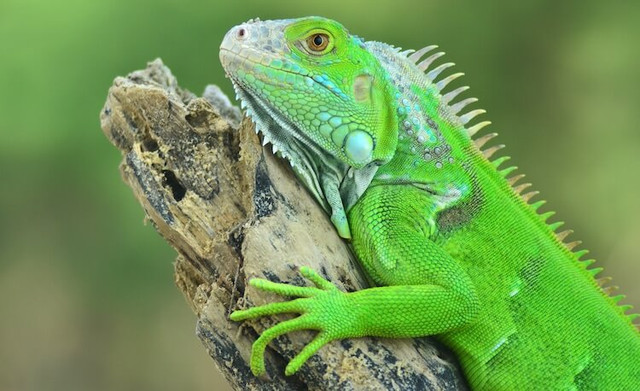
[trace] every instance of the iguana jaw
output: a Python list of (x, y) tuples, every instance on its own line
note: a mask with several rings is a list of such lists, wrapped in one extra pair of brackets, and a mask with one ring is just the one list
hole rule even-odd
[(293, 124), (283, 116), (279, 115), (270, 108), (258, 97), (245, 90), (232, 78), (232, 82), (241, 106), (255, 125), (255, 131), (262, 136), (263, 145), (271, 143), (273, 152), (278, 154), (289, 162), (296, 174), (326, 211), (330, 213), (330, 208), (325, 198), (320, 181), (320, 166), (332, 158), (334, 164), (338, 165), (342, 164), (318, 148), (313, 148), (313, 143), (303, 137)]
[[(252, 60), (263, 58), (270, 54), (260, 53), (251, 48), (240, 48), (226, 44), (226, 36), (220, 51), (220, 59), (227, 75), (232, 82), (238, 100), (249, 118), (254, 122), (256, 133), (262, 135), (263, 146), (271, 142), (273, 151), (288, 161), (299, 178), (325, 210), (330, 214), (334, 210), (343, 208), (341, 199), (338, 206), (336, 201), (328, 200), (326, 187), (339, 188), (349, 167), (319, 146), (311, 139), (301, 129), (278, 110), (267, 102), (238, 76), (238, 72), (253, 73), (254, 66), (264, 66), (264, 62), (256, 62)], [(234, 33), (232, 29), (228, 34)]]
[(246, 57), (241, 57), (232, 52), (225, 50), (221, 50), (220, 58), (227, 75), (232, 82), (237, 98), (240, 102), (241, 106), (256, 125), (256, 133), (263, 135), (263, 144), (272, 143), (274, 153), (278, 152), (289, 161), (293, 167), (300, 165), (304, 155), (295, 139), (309, 146), (313, 144), (297, 127), (276, 109), (265, 101), (247, 85), (240, 80), (237, 75), (238, 69), (244, 68), (242, 72), (251, 72), (251, 64), (244, 64), (249, 61)]

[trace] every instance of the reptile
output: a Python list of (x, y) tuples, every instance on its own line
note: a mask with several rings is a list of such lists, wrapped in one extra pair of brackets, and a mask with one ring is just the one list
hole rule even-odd
[(275, 337), (298, 330), (316, 330), (316, 336), (288, 364), (284, 372), (291, 376), (320, 348), (333, 340), (370, 336), (397, 338), (433, 336), (453, 350), (472, 389), (501, 390), (526, 389), (607, 390), (640, 389), (640, 336), (629, 307), (618, 303), (624, 295), (612, 296), (591, 259), (584, 259), (588, 251), (573, 249), (579, 242), (566, 242), (571, 230), (558, 231), (563, 222), (548, 222), (554, 212), (539, 212), (544, 201), (532, 201), (535, 191), (524, 192), (530, 184), (519, 182), (524, 175), (513, 173), (515, 166), (502, 168), (508, 157), (493, 157), (504, 145), (486, 146), (496, 133), (478, 132), (491, 122), (474, 120), (485, 110), (466, 108), (478, 99), (457, 97), (469, 87), (447, 88), (461, 73), (446, 74), (453, 63), (436, 64), (443, 53), (430, 46), (414, 51), (360, 38), (335, 21), (320, 17), (268, 21), (252, 20), (229, 29), (220, 47), (220, 60), (242, 105), (263, 138), (278, 156), (287, 160), (298, 178), (328, 214), (339, 235), (349, 242), (372, 286), (349, 294), (340, 290), (314, 270), (303, 266), (298, 270), (315, 286), (299, 286), (252, 278), (249, 285), (293, 299), (235, 311), (229, 316), (234, 322), (285, 313), (300, 314), (265, 330), (253, 344), (250, 365), (254, 375), (265, 373), (264, 350)]

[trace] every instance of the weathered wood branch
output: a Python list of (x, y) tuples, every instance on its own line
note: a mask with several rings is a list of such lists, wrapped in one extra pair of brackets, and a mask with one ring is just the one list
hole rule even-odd
[(114, 80), (101, 115), (101, 126), (108, 138), (122, 153), (121, 173), (157, 230), (178, 252), (175, 268), (176, 283), (198, 317), (196, 333), (227, 380), (238, 390), (329, 389), (424, 389), (445, 390), (465, 388), (460, 372), (443, 349), (426, 338), (401, 340), (366, 338), (333, 342), (319, 351), (296, 375), (287, 378), (283, 375), (286, 364), (313, 336), (312, 332), (299, 332), (277, 338), (267, 350), (267, 377), (257, 378), (251, 374), (248, 363), (252, 343), (258, 334), (286, 317), (272, 317), (244, 323), (234, 323), (227, 319), (232, 309), (268, 303), (282, 298), (256, 290), (246, 284), (249, 278), (258, 277), (300, 285), (309, 284), (296, 272), (299, 265), (309, 265), (345, 291), (365, 288), (366, 284), (346, 243), (339, 238), (325, 214), (297, 181), (286, 163), (274, 157), (267, 148), (262, 148), (250, 122), (242, 119), (240, 112), (216, 86), (208, 86), (202, 98), (180, 88), (168, 68), (157, 59), (145, 69)]

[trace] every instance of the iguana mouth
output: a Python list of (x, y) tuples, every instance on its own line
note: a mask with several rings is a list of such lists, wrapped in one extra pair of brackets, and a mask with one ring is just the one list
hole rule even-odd
[(279, 59), (266, 52), (259, 51), (251, 48), (242, 47), (240, 51), (236, 51), (225, 48), (220, 48), (220, 56), (223, 61), (243, 60), (253, 65), (260, 65), (271, 69), (278, 72), (287, 73), (303, 77), (311, 75), (302, 68), (291, 68), (293, 67), (286, 68), (282, 67), (278, 68), (274, 67), (271, 62)]

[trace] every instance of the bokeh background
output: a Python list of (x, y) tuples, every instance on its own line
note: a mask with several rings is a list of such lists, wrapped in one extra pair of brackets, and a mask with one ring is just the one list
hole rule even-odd
[(564, 1), (472, 2), (383, 0), (302, 2), (298, 1), (95, 0), (1, 0), (0, 11), (0, 390), (214, 390), (226, 387), (194, 334), (195, 318), (173, 284), (172, 269), (173, 252), (143, 219), (143, 212), (118, 175), (120, 156), (101, 133), (98, 116), (113, 78), (144, 67), (146, 62), (160, 56), (176, 75), (182, 85), (199, 94), (207, 83), (215, 83), (232, 92), (218, 61), (217, 50), (226, 29), (255, 16), (265, 19), (296, 17), (315, 14), (336, 18), (365, 39), (380, 40), (410, 49), (438, 43), (467, 75), (463, 81), (481, 101), (513, 160), (558, 213), (557, 218), (566, 221), (628, 296), (627, 303), (640, 304), (640, 60), (640, 2)]

